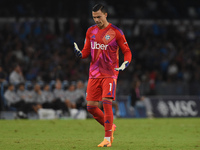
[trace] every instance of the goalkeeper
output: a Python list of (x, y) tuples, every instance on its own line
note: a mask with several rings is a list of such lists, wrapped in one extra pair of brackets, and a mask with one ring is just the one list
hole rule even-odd
[[(100, 4), (96, 4), (92, 10), (92, 14), (95, 25), (92, 26), (87, 30), (84, 47), (81, 52), (75, 42), (74, 45), (74, 49), (76, 56), (82, 59), (86, 58), (91, 54), (91, 60), (89, 72), (89, 77), (87, 89), (87, 94), (86, 98), (87, 102), (87, 108), (88, 112), (92, 114), (95, 119), (104, 127), (105, 131), (105, 135), (103, 141), (97, 147), (111, 147), (113, 140), (113, 134), (116, 127), (113, 123), (113, 118), (112, 103), (115, 99), (115, 95), (118, 75), (119, 71), (123, 71), (127, 67), (131, 61), (132, 55), (130, 49), (123, 33), (120, 29), (115, 26), (107, 21), (107, 12), (106, 7)], [(124, 61), (119, 68), (119, 47), (120, 47), (124, 56)], [(98, 107), (99, 101), (102, 101), (103, 105), (104, 113)]]

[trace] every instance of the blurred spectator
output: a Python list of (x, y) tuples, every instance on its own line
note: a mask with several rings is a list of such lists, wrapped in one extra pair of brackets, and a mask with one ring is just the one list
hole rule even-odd
[(85, 97), (84, 93), (79, 89), (80, 90), (76, 90), (76, 83), (74, 82), (72, 82), (69, 87), (67, 91), (66, 92), (66, 98), (70, 101), (71, 105), (71, 108), (75, 108), (78, 109), (83, 107), (86, 108)]
[(33, 100), (31, 101), (29, 100), (30, 96), (30, 95), (29, 91), (25, 89), (25, 84), (23, 83), (21, 83), (17, 85), (17, 96), (21, 98), (20, 99), (24, 101), (26, 105), (26, 111), (29, 112), (33, 112), (33, 111), (37, 112), (40, 107), (41, 109), (41, 105), (39, 105), (36, 101), (35, 103), (34, 97), (33, 95)]
[(86, 95), (86, 88), (83, 81), (79, 80), (76, 82), (76, 91), (78, 94), (79, 92), (81, 96), (79, 97), (83, 96), (85, 99)]
[(61, 113), (69, 112), (68, 107), (66, 104), (66, 103), (63, 102), (59, 99), (57, 98), (56, 100), (53, 94), (54, 93), (50, 91), (50, 87), (47, 83), (44, 87), (44, 88), (42, 92), (42, 97), (43, 101), (42, 106), (44, 108), (50, 108), (56, 110), (60, 110), (63, 112)]
[(82, 108), (86, 109), (87, 102), (86, 101), (86, 88), (83, 81), (79, 80), (78, 82), (77, 80), (76, 86), (76, 90), (75, 90), (77, 97), (78, 101), (76, 102), (78, 106), (76, 107), (78, 108)]
[(1, 83), (6, 81), (6, 75), (4, 71), (3, 72), (3, 68), (0, 64), (0, 85)]
[(62, 102), (66, 104), (65, 105), (69, 108), (71, 108), (71, 102), (66, 98), (66, 94), (64, 90), (62, 88), (62, 84), (60, 80), (57, 80), (55, 84), (55, 90), (54, 88), (53, 93), (55, 97), (56, 100), (57, 98), (57, 100)]
[(42, 104), (43, 108), (52, 108), (52, 103), (55, 98), (54, 97), (53, 92), (50, 91), (50, 86), (47, 84), (45, 84), (43, 89), (42, 94), (43, 103)]
[(19, 108), (22, 107), (20, 106), (24, 104), (23, 99), (22, 101), (18, 95), (17, 97), (17, 94), (15, 92), (15, 88), (13, 84), (9, 84), (8, 87), (8, 88), (5, 92), (4, 96), (7, 102), (8, 107), (9, 106), (11, 106)]
[(9, 77), (9, 82), (13, 84), (18, 84), (25, 81), (21, 68), (17, 63), (16, 65), (14, 65), (13, 71), (11, 73)]
[(18, 84), (17, 88), (18, 86), (17, 90), (17, 94), (20, 98), (21, 99), (25, 101), (26, 101), (26, 100), (28, 96), (28, 92), (25, 88), (25, 87), (24, 83), (22, 83)]
[(34, 86), (34, 92), (33, 96), (34, 102), (41, 105), (43, 102), (42, 91), (40, 85), (36, 83)]
[(146, 113), (147, 117), (153, 117), (152, 106), (149, 99), (147, 97), (143, 96), (140, 95), (140, 84), (141, 84), (140, 80), (136, 79), (137, 80), (133, 81), (133, 83), (131, 91), (131, 105), (134, 109), (137, 105), (141, 105), (145, 107), (146, 109)]
[(113, 101), (113, 105), (112, 106), (115, 110), (115, 114), (113, 114), (117, 117), (120, 117), (120, 115), (118, 103), (117, 100)]
[(35, 103), (34, 94), (35, 94), (33, 89), (34, 87), (35, 86), (31, 83), (29, 83), (25, 86), (28, 86), (26, 87), (27, 91), (26, 90), (27, 95), (25, 99), (26, 102), (29, 103)]
[(169, 79), (171, 79), (172, 81), (176, 81), (178, 76), (178, 66), (173, 62), (169, 65), (168, 70)]
[(9, 84), (8, 88), (5, 93), (4, 96), (7, 102), (8, 107), (13, 107), (17, 109), (17, 113), (18, 117), (23, 118), (27, 118), (27, 113), (31, 111), (33, 107), (33, 105), (26, 103), (25, 102), (23, 99), (16, 94), (14, 85), (13, 84)]

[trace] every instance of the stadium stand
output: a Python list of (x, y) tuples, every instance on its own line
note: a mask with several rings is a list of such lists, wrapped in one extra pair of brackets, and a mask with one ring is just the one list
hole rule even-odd
[[(110, 15), (108, 19), (110, 22), (115, 24), (123, 30), (133, 54), (133, 61), (124, 73), (123, 71), (119, 77), (118, 84), (117, 95), (129, 95), (130, 91), (127, 88), (135, 78), (141, 79), (141, 94), (146, 95), (200, 95), (200, 71), (199, 64), (200, 48), (199, 44), (200, 34), (200, 20), (199, 22), (200, 12), (196, 0), (179, 0), (175, 1), (171, 0), (165, 1), (148, 0), (132, 1), (131, 6), (128, 0), (123, 1), (125, 5), (119, 5), (111, 0), (110, 2), (102, 1), (108, 5)], [(5, 101), (2, 95), (4, 91), (5, 82), (9, 82), (9, 76), (12, 71), (13, 65), (19, 64), (22, 70), (25, 80), (26, 89), (29, 83), (49, 83), (52, 90), (54, 88), (56, 79), (61, 79), (64, 90), (68, 87), (68, 82), (82, 80), (86, 82), (88, 77), (88, 73), (89, 59), (81, 60), (76, 59), (73, 52), (73, 42), (76, 40), (81, 49), (83, 47), (86, 29), (93, 24), (90, 12), (84, 10), (90, 10), (96, 1), (89, 0), (76, 2), (77, 0), (70, 2), (70, 4), (66, 1), (61, 1), (58, 3), (54, 0), (50, 2), (36, 1), (12, 1), (12, 6), (4, 0), (0, 2), (0, 66), (2, 67), (4, 76), (6, 81), (1, 82), (1, 108), (5, 110)], [(124, 109), (124, 104), (120, 104), (119, 108)], [(122, 110), (122, 116), (126, 114)], [(124, 58), (120, 58), (121, 63)], [(182, 6), (177, 4), (181, 2)]]
[[(164, 21), (142, 20), (129, 20), (129, 22), (119, 23), (119, 25), (127, 36), (127, 39), (132, 50), (134, 62), (130, 66), (125, 73), (121, 74), (119, 79), (126, 84), (126, 79), (131, 80), (136, 77), (142, 79), (143, 84), (147, 83), (152, 91), (148, 91), (150, 94), (153, 90), (165, 95), (161, 89), (171, 89), (162, 84), (167, 82), (167, 86), (177, 87), (178, 84), (182, 84), (176, 94), (198, 95), (199, 91), (197, 90), (200, 73), (198, 63), (199, 65), (199, 47), (198, 43), (199, 35), (199, 22), (195, 21), (163, 20)], [(83, 80), (87, 80), (89, 60), (76, 60), (73, 53), (72, 38), (75, 39), (84, 39), (84, 36), (76, 35), (75, 31), (78, 27), (75, 29), (71, 29), (65, 34), (57, 35), (54, 30), (49, 29), (50, 26), (54, 26), (53, 21), (55, 19), (49, 19), (49, 22), (45, 22), (46, 26), (44, 28), (44, 20), (37, 20), (27, 21), (22, 18), (17, 26), (15, 21), (11, 22), (3, 21), (0, 29), (2, 34), (1, 39), (2, 46), (0, 58), (3, 69), (6, 75), (7, 82), (13, 66), (16, 63), (20, 64), (25, 78), (28, 81), (37, 81), (48, 82), (58, 79), (70, 81), (79, 79)], [(21, 29), (30, 28), (30, 31), (23, 31), (23, 35), (28, 38), (24, 38), (17, 27), (19, 25)], [(34, 26), (35, 22), (39, 22), (37, 28)], [(79, 20), (75, 21), (74, 19), (74, 24), (78, 25)], [(82, 40), (79, 40), (80, 45), (83, 45)], [(30, 27), (26, 27), (28, 23)], [(112, 20), (115, 22), (118, 20)]]

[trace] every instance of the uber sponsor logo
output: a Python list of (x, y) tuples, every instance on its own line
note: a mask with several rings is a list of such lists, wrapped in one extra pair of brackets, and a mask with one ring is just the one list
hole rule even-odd
[(94, 42), (91, 42), (91, 47), (92, 49), (96, 49), (107, 50), (107, 46), (109, 45), (101, 44), (96, 42), (92, 43)]

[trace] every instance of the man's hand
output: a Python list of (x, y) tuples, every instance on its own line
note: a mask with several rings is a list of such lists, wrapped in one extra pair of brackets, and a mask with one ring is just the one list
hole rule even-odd
[(76, 43), (74, 41), (74, 51), (76, 56), (80, 58), (82, 57), (82, 53), (79, 49)]
[(130, 64), (128, 63), (130, 62), (127, 61), (123, 62), (121, 66), (119, 68), (115, 68), (116, 71), (122, 71)]

